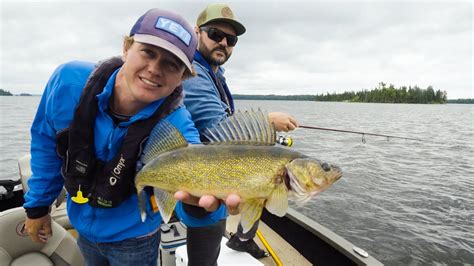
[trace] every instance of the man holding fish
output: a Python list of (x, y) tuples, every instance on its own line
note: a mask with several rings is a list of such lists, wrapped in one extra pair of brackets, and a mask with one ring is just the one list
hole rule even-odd
[[(162, 222), (161, 214), (152, 209), (153, 191), (146, 189), (145, 218), (142, 222), (138, 206), (138, 198), (133, 184), (139, 160), (139, 152), (154, 126), (160, 121), (166, 121), (179, 131), (188, 143), (200, 143), (199, 135), (187, 111), (182, 105), (182, 81), (194, 74), (191, 64), (197, 46), (197, 38), (191, 26), (180, 15), (159, 9), (151, 9), (139, 18), (124, 41), (122, 56), (95, 63), (74, 61), (59, 66), (52, 75), (46, 86), (31, 129), (31, 160), (32, 176), (29, 181), (29, 190), (26, 194), (24, 207), (27, 214), (26, 229), (34, 242), (45, 243), (52, 234), (49, 208), (64, 186), (68, 192), (67, 205), (69, 219), (79, 234), (78, 243), (87, 265), (156, 265), (160, 238), (159, 227)], [(185, 221), (192, 220), (194, 225), (200, 226), (213, 224), (226, 216), (225, 206), (213, 196), (194, 197), (184, 192), (177, 191), (176, 198), (180, 199), (175, 212)], [(206, 208), (206, 215), (197, 217), (183, 209), (184, 202)], [(227, 200), (231, 212), (237, 212), (240, 199), (237, 195), (230, 195)]]

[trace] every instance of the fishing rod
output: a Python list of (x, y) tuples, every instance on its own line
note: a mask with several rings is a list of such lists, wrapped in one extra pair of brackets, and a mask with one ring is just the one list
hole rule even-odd
[[(347, 130), (328, 128), (310, 126), (300, 125), (297, 127), (301, 128), (319, 130), (338, 132), (345, 133), (359, 134), (362, 135), (362, 143), (366, 143), (365, 135), (366, 136), (367, 135), (371, 136), (386, 137), (388, 142), (391, 138), (400, 139), (417, 141), (426, 142), (431, 142), (431, 141), (423, 139), (413, 138), (398, 136), (372, 133), (364, 132)], [(286, 146), (291, 147), (293, 143), (293, 141), (292, 137), (288, 136), (277, 136), (276, 141), (276, 143)]]
[(328, 128), (309, 126), (304, 125), (300, 125), (297, 127), (302, 128), (311, 129), (329, 131), (347, 133), (358, 134), (362, 135), (362, 142), (365, 143), (365, 136), (367, 135), (371, 136), (386, 137), (388, 142), (390, 138), (399, 139), (411, 140), (416, 141), (429, 142), (428, 140), (413, 138), (399, 136), (380, 134), (372, 133), (356, 131), (345, 130), (339, 129)]

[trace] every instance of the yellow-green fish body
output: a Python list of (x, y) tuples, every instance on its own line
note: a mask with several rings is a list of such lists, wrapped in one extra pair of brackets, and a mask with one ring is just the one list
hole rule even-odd
[(277, 185), (281, 185), (286, 174), (285, 165), (302, 155), (294, 151), (276, 146), (214, 145), (193, 145), (186, 148), (176, 150), (162, 154), (145, 167), (136, 182), (136, 186), (154, 186), (169, 191), (184, 190), (196, 196), (208, 195), (210, 194), (223, 199), (230, 193), (237, 193), (243, 198), (267, 198)]
[[(140, 196), (142, 210), (144, 205), (143, 188), (147, 186), (154, 187), (154, 194), (164, 221), (168, 222), (176, 204), (173, 194), (178, 190), (185, 191), (195, 196), (210, 195), (223, 199), (233, 192), (242, 198), (240, 206), (241, 223), (246, 233), (260, 217), (263, 207), (267, 208), (273, 214), (283, 216), (288, 208), (288, 191), (302, 202), (328, 187), (342, 176), (339, 168), (306, 156), (292, 149), (275, 145), (275, 132), (266, 115), (261, 112), (238, 113), (224, 122), (204, 134), (211, 140), (211, 145), (188, 145), (179, 131), (167, 122), (160, 122), (159, 130), (153, 131), (142, 158), (145, 165), (136, 176), (135, 183)], [(142, 220), (146, 215), (142, 212)]]

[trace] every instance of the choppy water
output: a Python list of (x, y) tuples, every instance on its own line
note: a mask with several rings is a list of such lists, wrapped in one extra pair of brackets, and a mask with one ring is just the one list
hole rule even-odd
[[(419, 142), (391, 139), (387, 142), (384, 138), (365, 136), (366, 144), (362, 143), (360, 135), (301, 129), (291, 133), (295, 143), (294, 148), (314, 157), (337, 164), (344, 170), (344, 176), (328, 190), (310, 201), (303, 207), (293, 206), (298, 210), (365, 250), (387, 265), (467, 265), (474, 263), (474, 105), (427, 105), (336, 103), (274, 101), (236, 101), (237, 109), (260, 108), (270, 111), (285, 111), (293, 114), (301, 124), (428, 139), (433, 142)], [(0, 164), (1, 170), (0, 179), (15, 179), (18, 175), (16, 159), (29, 151), (30, 128), (40, 97), (0, 97)]]

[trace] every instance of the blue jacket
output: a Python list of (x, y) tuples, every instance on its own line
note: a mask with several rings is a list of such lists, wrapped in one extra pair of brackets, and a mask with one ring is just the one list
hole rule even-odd
[[(61, 191), (64, 181), (60, 173), (61, 165), (61, 160), (56, 153), (56, 134), (63, 129), (67, 128), (72, 119), (75, 107), (79, 100), (84, 86), (94, 67), (94, 63), (73, 61), (59, 66), (52, 75), (46, 86), (31, 129), (32, 140), (31, 145), (31, 160), (32, 176), (28, 182), (29, 190), (26, 194), (24, 207), (29, 208), (50, 206)], [(145, 235), (156, 230), (163, 221), (159, 213), (153, 214), (150, 202), (147, 203), (147, 218), (145, 222), (141, 221), (137, 196), (133, 195), (116, 208), (95, 208), (87, 204), (75, 204), (68, 195), (67, 202), (67, 207), (69, 219), (80, 235), (94, 242), (112, 242)], [(109, 79), (102, 93), (98, 95), (99, 109), (96, 119), (94, 131), (96, 156), (102, 160), (107, 161), (113, 158), (118, 150), (127, 131), (128, 126), (139, 120), (149, 118), (161, 104), (163, 99), (153, 102), (136, 114), (128, 121), (115, 126), (113, 121), (107, 112), (118, 69)], [(189, 143), (199, 143), (199, 135), (194, 126), (186, 109), (182, 107), (177, 109), (169, 115), (165, 119), (178, 128)], [(226, 211), (224, 206), (200, 220), (185, 213), (179, 201), (176, 208), (177, 215), (189, 226), (204, 226), (214, 223), (219, 220)]]
[[(205, 61), (200, 53), (196, 52), (193, 64), (194, 68), (197, 73), (196, 77), (188, 79), (183, 82), (183, 87), (185, 94), (184, 104), (189, 111), (197, 129), (200, 133), (206, 128), (215, 126), (219, 122), (227, 118), (228, 114), (226, 110), (234, 111), (232, 96), (227, 87), (224, 76), (224, 69), (220, 66), (216, 74), (212, 71), (209, 64)], [(218, 78), (223, 85), (230, 102), (230, 105), (222, 101), (215, 80)]]

